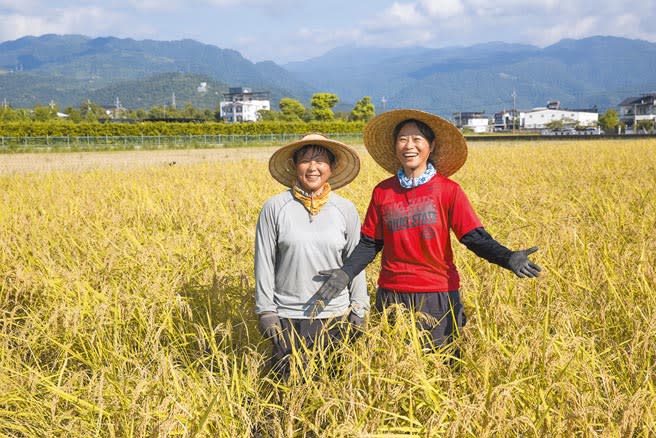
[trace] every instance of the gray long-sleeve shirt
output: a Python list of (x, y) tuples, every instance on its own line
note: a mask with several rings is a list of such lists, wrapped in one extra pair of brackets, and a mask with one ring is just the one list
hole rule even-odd
[(294, 199), (290, 190), (267, 199), (260, 213), (257, 224), (255, 246), (256, 314), (272, 311), (285, 318), (304, 319), (313, 317), (324, 318), (344, 315), (351, 304), (354, 312), (361, 316), (369, 310), (369, 297), (367, 292), (364, 271), (354, 278), (348, 288), (328, 303), (321, 313), (312, 317), (311, 311), (316, 299), (315, 294), (326, 278), (317, 275), (318, 271), (339, 268), (357, 245), (360, 235), (360, 221), (357, 211), (351, 202), (333, 192), (318, 214), (312, 217), (301, 203)]

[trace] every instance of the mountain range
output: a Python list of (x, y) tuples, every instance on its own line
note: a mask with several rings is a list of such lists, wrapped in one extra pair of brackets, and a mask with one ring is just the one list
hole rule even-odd
[[(188, 103), (201, 107), (216, 107), (222, 95), (230, 87), (244, 86), (256, 91), (270, 91), (273, 109), (282, 97), (296, 98), (308, 106), (311, 95), (316, 92), (337, 93), (342, 104), (335, 109), (348, 110), (363, 96), (370, 96), (378, 110), (401, 107), (415, 107), (448, 117), (459, 111), (483, 111), (489, 114), (505, 109), (531, 109), (556, 100), (565, 108), (598, 108), (601, 112), (627, 98), (656, 90), (656, 43), (610, 36), (597, 36), (575, 40), (566, 39), (544, 48), (531, 45), (494, 42), (470, 46), (439, 48), (378, 48), (340, 47), (306, 61), (278, 65), (270, 61), (253, 63), (234, 50), (220, 48), (192, 40), (164, 41), (121, 39), (112, 37), (94, 38), (78, 35), (45, 35), (38, 37), (25, 37), (0, 44), (0, 99), (15, 107), (29, 107), (54, 101), (61, 107), (78, 106), (87, 99), (111, 107), (117, 97), (127, 108), (170, 104), (174, 93), (179, 106)], [(203, 91), (198, 91), (201, 81), (207, 83)]]

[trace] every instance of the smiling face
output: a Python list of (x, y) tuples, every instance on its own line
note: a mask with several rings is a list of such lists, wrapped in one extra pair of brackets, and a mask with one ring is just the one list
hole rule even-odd
[(435, 140), (428, 140), (424, 134), (414, 122), (410, 122), (403, 125), (396, 136), (395, 143), (395, 154), (401, 165), (407, 177), (417, 177), (424, 173), (427, 167), (428, 158), (435, 146)]
[(306, 192), (314, 194), (321, 190), (332, 174), (334, 159), (332, 161), (328, 151), (321, 147), (314, 147), (312, 146), (300, 151), (295, 156), (294, 160), (296, 171), (297, 180), (301, 188)]

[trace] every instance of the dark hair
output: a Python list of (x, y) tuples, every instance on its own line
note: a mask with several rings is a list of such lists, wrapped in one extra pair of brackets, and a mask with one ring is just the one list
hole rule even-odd
[(298, 164), (298, 160), (307, 152), (311, 152), (311, 156), (314, 157), (318, 155), (324, 154), (328, 157), (331, 167), (335, 165), (336, 161), (336, 158), (334, 154), (331, 150), (324, 146), (315, 144), (307, 144), (298, 149), (293, 153), (292, 158), (294, 165)]
[(407, 119), (397, 124), (393, 132), (393, 144), (395, 143), (400, 132), (403, 127), (408, 124), (412, 123), (416, 124), (417, 127), (421, 133), (427, 140), (430, 144), (435, 138), (435, 134), (431, 128), (425, 123), (419, 120), (415, 119)]

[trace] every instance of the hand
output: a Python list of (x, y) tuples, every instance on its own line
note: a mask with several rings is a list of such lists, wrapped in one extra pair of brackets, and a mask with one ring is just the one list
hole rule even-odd
[(352, 311), (351, 311), (348, 316), (348, 322), (354, 327), (352, 328), (360, 329), (364, 328), (365, 322), (365, 321), (364, 317), (361, 317)]
[(282, 331), (282, 327), (277, 312), (264, 312), (259, 315), (259, 329), (264, 337), (271, 340), (274, 344), (283, 348), (286, 348), (286, 343)]
[(508, 261), (509, 269), (515, 273), (519, 278), (530, 278), (539, 276), (541, 269), (540, 267), (529, 260), (527, 256), (539, 250), (537, 246), (527, 249), (513, 252)]
[(339, 293), (345, 289), (350, 281), (348, 274), (340, 268), (336, 269), (318, 271), (318, 275), (329, 277), (319, 289), (316, 294), (318, 299), (327, 302), (336, 297)]

